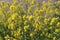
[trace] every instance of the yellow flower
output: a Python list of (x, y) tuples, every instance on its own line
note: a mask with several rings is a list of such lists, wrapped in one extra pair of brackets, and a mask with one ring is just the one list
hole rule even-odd
[(29, 25), (25, 26), (24, 27), (24, 31), (26, 32), (29, 27)]
[(23, 19), (25, 20), (27, 16), (25, 15), (23, 15)]
[(52, 18), (52, 22), (56, 21), (58, 18)]
[(51, 30), (54, 28), (52, 26), (48, 28)]
[(57, 25), (57, 27), (60, 27), (60, 22), (58, 22)]
[(50, 25), (51, 25), (57, 22), (58, 20), (58, 18), (52, 18), (51, 21)]
[(32, 0), (30, 4), (33, 5), (35, 1), (36, 0)]
[(48, 24), (48, 19), (45, 18), (44, 21), (45, 24)]
[(46, 5), (47, 5), (45, 1), (42, 2), (42, 7), (46, 7)]
[(57, 40), (57, 38), (55, 37), (53, 37), (53, 40)]
[(33, 37), (34, 34), (32, 33), (30, 33), (30, 37)]
[(29, 20), (32, 20), (33, 18), (33, 16), (31, 14), (29, 17)]
[(59, 29), (55, 29), (55, 32), (58, 33), (60, 32), (60, 30)]
[(52, 34), (49, 33), (48, 36), (50, 38), (54, 37), (52, 35)]
[(18, 13), (13, 13), (11, 16), (12, 20), (14, 20), (16, 18), (17, 14)]
[(39, 8), (35, 8), (34, 12), (33, 13), (34, 16), (36, 16), (40, 15), (41, 12)]
[(28, 11), (29, 15), (30, 14), (33, 6), (30, 6), (27, 11)]
[(42, 32), (40, 35), (43, 36)]
[(7, 22), (10, 23), (12, 22), (12, 19), (10, 18), (8, 18)]
[(42, 3), (42, 8), (45, 12), (47, 4), (46, 3), (44, 0)]
[(41, 34), (40, 33), (41, 36), (45, 35), (45, 32), (43, 30)]
[(13, 22), (8, 25), (8, 29), (14, 29), (14, 23)]
[(10, 10), (15, 10), (15, 7), (17, 6), (11, 5), (10, 8)]
[(17, 38), (20, 38), (18, 37), (22, 35), (19, 35), (22, 33), (17, 30), (12, 32), (14, 33), (12, 35)]
[(14, 39), (12, 40), (16, 40), (18, 39)]
[(39, 27), (39, 24), (36, 24), (36, 29), (40, 28)]
[(48, 31), (48, 28), (43, 29), (46, 31)]
[(46, 9), (46, 7), (43, 7), (43, 11), (47, 10)]
[(55, 10), (56, 14), (59, 14), (60, 10), (56, 8)]
[(39, 25), (37, 24), (38, 23), (34, 24), (35, 29), (33, 30), (36, 31), (39, 29)]
[(6, 34), (5, 39), (9, 40), (7, 39), (10, 39), (9, 35), (7, 35)]
[(50, 9), (49, 13), (53, 13), (53, 11), (54, 10)]
[(27, 25), (28, 21), (26, 19), (24, 22), (24, 25)]

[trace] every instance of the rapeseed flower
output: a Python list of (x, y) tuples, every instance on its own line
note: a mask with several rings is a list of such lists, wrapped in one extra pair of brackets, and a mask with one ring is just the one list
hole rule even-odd
[(18, 13), (14, 13), (11, 15), (11, 19), (14, 20), (16, 18), (17, 14)]
[(51, 25), (55, 24), (58, 20), (58, 18), (52, 18), (50, 25)]
[(40, 2), (42, 3), (35, 1), (37, 0), (12, 0), (12, 2), (7, 2), (3, 1), (5, 2), (0, 2), (0, 40), (5, 40), (3, 39), (8, 40), (59, 40), (60, 39), (59, 34), (60, 36), (60, 21), (59, 17), (60, 19), (60, 13), (59, 15), (60, 11), (60, 7), (59, 9), (60, 2), (59, 4), (60, 1), (57, 1), (53, 3), (52, 4), (52, 0), (48, 0), (47, 2), (45, 1)]
[(60, 32), (60, 29), (55, 29), (55, 32), (58, 33)]
[(60, 27), (60, 22), (58, 22), (57, 25), (57, 27)]
[(10, 8), (10, 10), (15, 10), (15, 6), (13, 5), (11, 5)]
[(33, 31), (31, 34), (30, 32), (30, 37), (33, 37), (34, 35)]
[(9, 34), (8, 36), (7, 34), (5, 37), (5, 40), (9, 40), (10, 38)]
[(56, 40), (58, 38), (54, 37), (53, 36), (53, 40)]
[(25, 33), (29, 28), (29, 25), (25, 26), (24, 25), (24, 29)]
[(33, 18), (33, 16), (31, 14), (29, 17), (29, 20), (32, 20)]
[(14, 29), (14, 23), (10, 23), (8, 26), (8, 29)]

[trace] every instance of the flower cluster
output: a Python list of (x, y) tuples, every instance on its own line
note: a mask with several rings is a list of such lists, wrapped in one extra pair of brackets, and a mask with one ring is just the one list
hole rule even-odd
[(23, 0), (25, 1), (21, 0), (14, 0), (11, 2), (7, 2), (3, 1), (5, 2), (0, 2), (0, 40), (60, 40), (60, 11), (59, 4), (60, 6), (60, 1), (56, 1), (55, 3), (52, 3), (52, 0), (48, 0), (47, 2), (43, 1), (41, 3), (36, 1), (37, 0)]

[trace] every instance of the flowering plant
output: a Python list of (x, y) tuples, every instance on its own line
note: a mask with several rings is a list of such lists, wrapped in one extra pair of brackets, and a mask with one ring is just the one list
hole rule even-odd
[(47, 2), (44, 1), (41, 3), (34, 0), (23, 0), (25, 1), (21, 0), (17, 1), (18, 0), (13, 0), (12, 3), (8, 2), (0, 2), (0, 40), (60, 40), (60, 11), (59, 4), (60, 6), (60, 1), (58, 1), (54, 3), (52, 3), (52, 0), (48, 0)]

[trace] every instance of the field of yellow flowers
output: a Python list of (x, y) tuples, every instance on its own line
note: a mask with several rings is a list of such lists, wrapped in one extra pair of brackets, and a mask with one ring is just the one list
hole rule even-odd
[(48, 0), (47, 2), (44, 1), (40, 3), (41, 2), (37, 2), (34, 0), (23, 0), (25, 1), (21, 0), (17, 1), (18, 0), (12, 0), (12, 2), (4, 2), (6, 1), (0, 2), (0, 40), (60, 40), (60, 1), (56, 1), (55, 3), (52, 3), (52, 0)]

